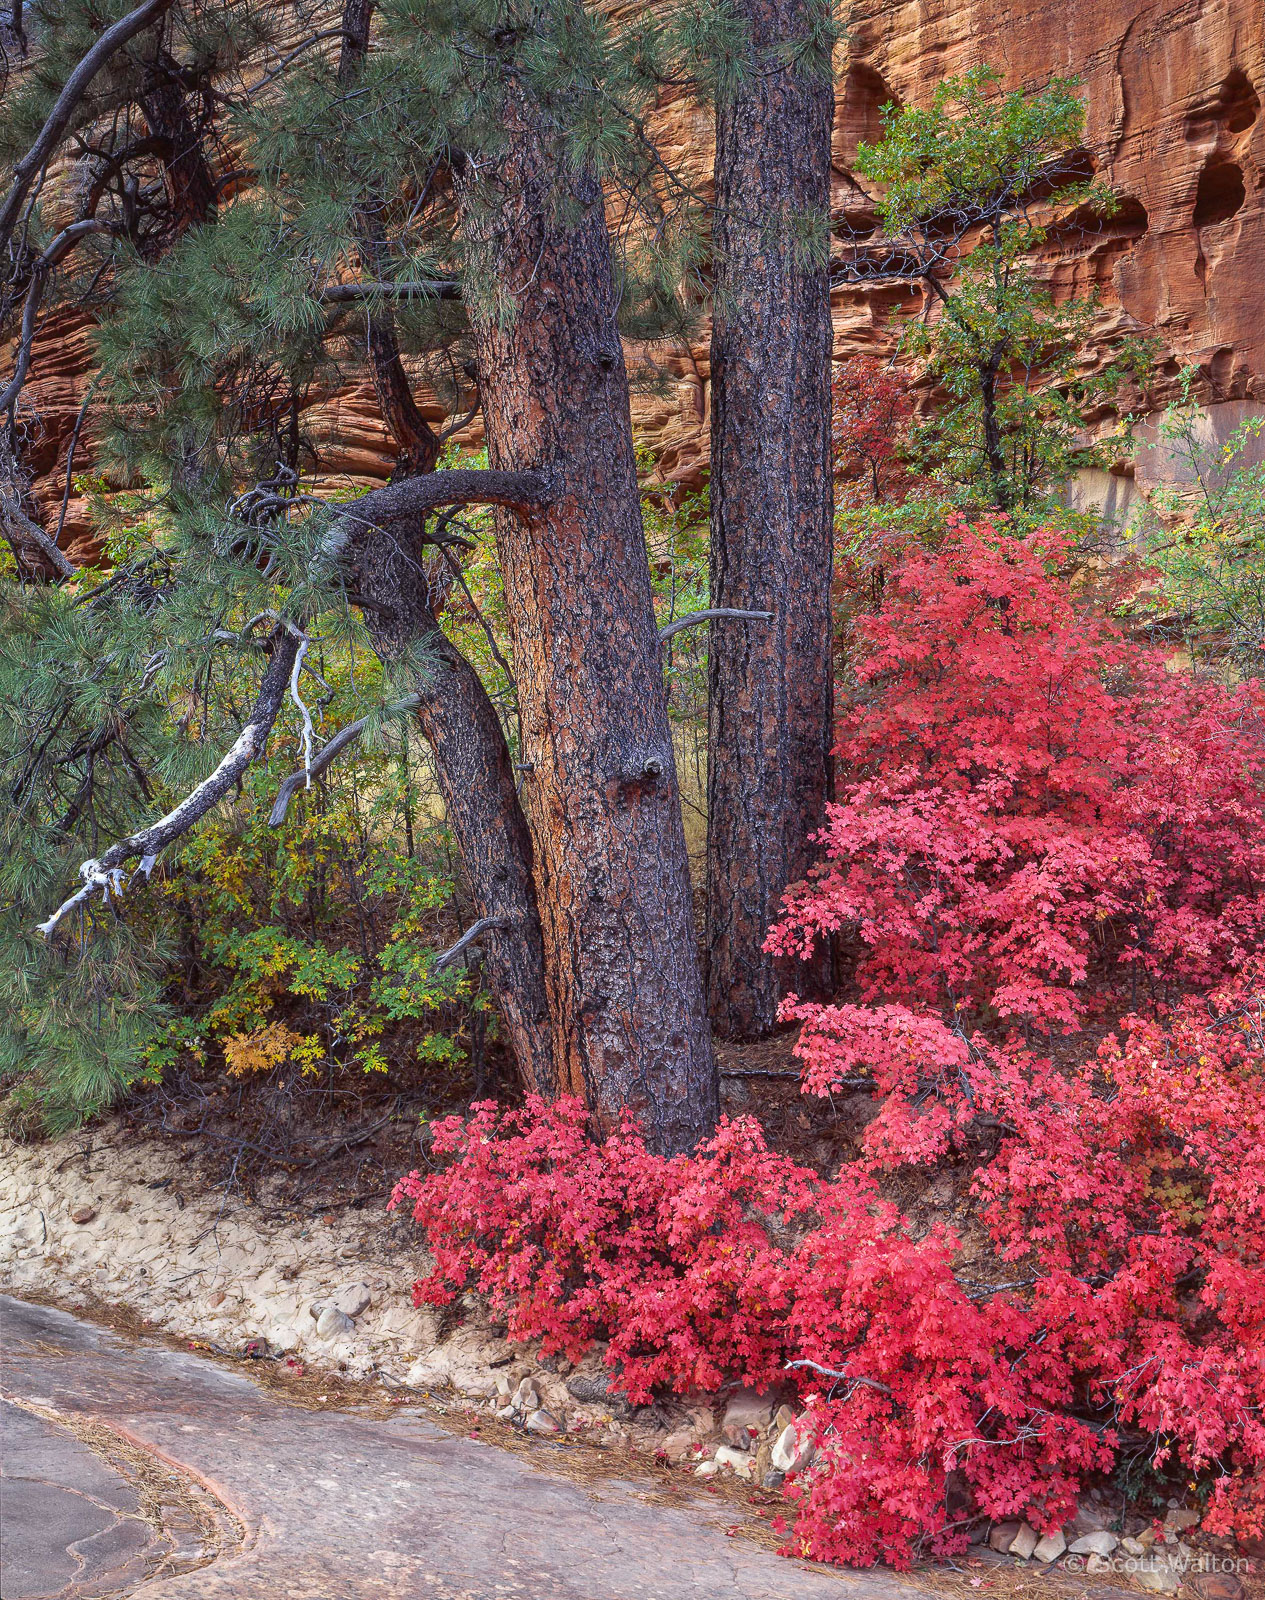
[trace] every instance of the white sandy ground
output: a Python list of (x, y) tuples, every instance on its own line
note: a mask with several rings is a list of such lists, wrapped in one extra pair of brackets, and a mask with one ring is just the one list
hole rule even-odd
[[(246, 1340), (261, 1339), (306, 1363), (358, 1379), (374, 1377), (419, 1388), (451, 1387), (476, 1399), (493, 1395), (496, 1371), (531, 1370), (558, 1415), (575, 1405), (561, 1383), (474, 1321), (442, 1339), (436, 1314), (412, 1307), (411, 1285), (429, 1264), (415, 1228), (403, 1215), (387, 1217), (381, 1200), (360, 1211), (334, 1210), (321, 1217), (290, 1219), (221, 1189), (208, 1192), (193, 1182), (191, 1165), (163, 1142), (142, 1141), (110, 1124), (60, 1141), (24, 1145), (0, 1138), (0, 1289), (52, 1296), (70, 1309), (94, 1299), (131, 1308), (158, 1330), (238, 1351)], [(338, 1299), (352, 1306), (369, 1296), (352, 1329), (322, 1339), (310, 1310)], [(96, 1214), (87, 1222), (72, 1220), (87, 1207)], [(490, 1368), (512, 1356), (515, 1365)]]

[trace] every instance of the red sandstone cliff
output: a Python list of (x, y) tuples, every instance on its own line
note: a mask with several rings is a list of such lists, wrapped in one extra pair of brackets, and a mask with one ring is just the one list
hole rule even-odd
[[(1265, 31), (1260, 0), (1106, 0), (1071, 6), (1064, 0), (858, 0), (846, 15), (847, 37), (838, 56), (834, 202), (855, 228), (865, 228), (865, 207), (849, 174), (859, 141), (878, 137), (882, 104), (919, 102), (939, 79), (985, 61), (1003, 70), (1008, 86), (1040, 87), (1052, 74), (1075, 74), (1084, 81), (1088, 112), (1085, 158), (1124, 198), (1116, 216), (1089, 230), (1070, 220), (1051, 240), (1048, 269), (1056, 287), (1100, 293), (1104, 334), (1130, 328), (1154, 333), (1163, 352), (1150, 400), (1160, 403), (1180, 365), (1196, 364), (1214, 438), (1250, 411), (1265, 409), (1265, 311), (1262, 307), (1261, 265), (1265, 260)], [(25, 400), (29, 437), (26, 458), (45, 526), (56, 527), (63, 497), (67, 453), (91, 370), (91, 334), (82, 321), (63, 314), (42, 329)], [(695, 348), (652, 352), (670, 381), (635, 401), (639, 430), (669, 478), (695, 481), (707, 460), (708, 373), (705, 337)], [(306, 428), (322, 443), (324, 472), (380, 480), (389, 472), (393, 453), (367, 380), (352, 380), (306, 414)], [(891, 346), (893, 314), (912, 305), (908, 285), (864, 282), (844, 285), (833, 295), (836, 355)], [(710, 164), (710, 118), (695, 105), (665, 103), (659, 121), (668, 159), (683, 159), (704, 178)], [(60, 541), (74, 554), (86, 554), (87, 502), (71, 494)], [(91, 466), (94, 434), (90, 413), (75, 456), (76, 474)], [(1160, 459), (1142, 452), (1139, 478), (1162, 472)]]

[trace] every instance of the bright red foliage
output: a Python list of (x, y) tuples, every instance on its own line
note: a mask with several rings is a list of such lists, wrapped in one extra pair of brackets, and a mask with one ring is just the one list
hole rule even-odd
[(1080, 1071), (1062, 1075), (1038, 1060), (1013, 1060), (994, 1104), (1014, 1132), (975, 1183), (1000, 1255), (1032, 1272), (1031, 1313), (1069, 1346), (1077, 1339), (1094, 1400), (1111, 1411), (1113, 1424), (1134, 1428), (1153, 1441), (1157, 1463), (1174, 1455), (1194, 1471), (1215, 1473), (1207, 1529), (1260, 1535), (1265, 1507), (1265, 1004), (1265, 968), (1255, 962), (1213, 998), (1188, 999), (1166, 1023), (1132, 1017)]
[(772, 1239), (785, 1221), (803, 1215), (811, 1199), (813, 1174), (766, 1150), (759, 1125), (750, 1119), (727, 1122), (689, 1158), (652, 1156), (631, 1126), (594, 1144), (582, 1102), (568, 1098), (549, 1105), (532, 1096), (521, 1112), (500, 1113), (493, 1101), (478, 1105), (468, 1123), (454, 1117), (435, 1125), (433, 1150), (458, 1159), (425, 1179), (413, 1172), (398, 1185), (391, 1204), (410, 1198), (436, 1260), (433, 1272), (414, 1289), (415, 1302), (447, 1303), (457, 1288), (476, 1287), (506, 1319), (512, 1339), (542, 1338), (545, 1349), (576, 1359), (597, 1338), (609, 1340), (608, 1361), (619, 1374), (621, 1389), (636, 1401), (649, 1400), (653, 1386), (714, 1389), (737, 1370), (764, 1387), (779, 1375), (787, 1288), (779, 1276), (784, 1257)]
[[(880, 612), (858, 622), (863, 698), (842, 726), (839, 749), (848, 778), (823, 835), (827, 860), (816, 878), (790, 892), (769, 949), (800, 954), (823, 936), (846, 931), (861, 944), (855, 975), (863, 1006), (812, 1006), (790, 997), (784, 1014), (803, 1023), (800, 1046), (808, 1091), (823, 1093), (868, 1060), (883, 1090), (908, 1084), (911, 1038), (931, 1072), (958, 1081), (964, 1029), (1001, 1018), (1044, 1032), (1076, 1028), (1086, 1012), (1088, 978), (1132, 967), (1150, 987), (1215, 983), (1260, 942), (1265, 912), (1265, 754), (1259, 689), (1229, 690), (1167, 670), (1162, 657), (1079, 605), (1069, 584), (1049, 571), (1068, 552), (1055, 536), (1003, 541), (985, 527), (960, 531), (934, 555), (915, 554), (890, 576)], [(915, 1160), (944, 1147), (951, 1114), (894, 1133), (893, 1109), (874, 1129), (874, 1145)], [(874, 1037), (881, 1017), (889, 1042)]]
[[(866, 1133), (869, 1158), (828, 1181), (767, 1150), (755, 1121), (726, 1122), (693, 1156), (655, 1157), (630, 1125), (597, 1144), (578, 1101), (501, 1113), (490, 1104), (436, 1126), (437, 1170), (396, 1187), (426, 1231), (436, 1263), (414, 1296), (439, 1303), (473, 1287), (507, 1319), (511, 1336), (577, 1357), (596, 1340), (626, 1394), (795, 1381), (819, 1443), (816, 1461), (786, 1482), (797, 1517), (788, 1548), (824, 1560), (907, 1564), (916, 1552), (960, 1549), (971, 1518), (1018, 1516), (1047, 1531), (1066, 1521), (1084, 1477), (1110, 1469), (1119, 1453), (1201, 1476), (1209, 1531), (1265, 1536), (1265, 959), (1260, 956), (1265, 827), (1259, 697), (1168, 672), (1159, 657), (1085, 612), (1051, 568), (1064, 552), (1058, 541), (995, 543), (983, 528), (903, 564), (865, 633), (865, 691), (840, 740), (851, 778), (830, 816), (822, 873), (792, 895), (771, 946), (790, 951), (845, 930), (858, 950), (857, 1001), (828, 1006), (791, 999), (807, 1091), (820, 1094), (859, 1076), (883, 1103)], [(980, 1134), (982, 1118), (1003, 1134), (972, 1180), (988, 1250), (969, 1269), (950, 1230), (919, 1227), (882, 1194), (877, 1168), (932, 1159)], [(1146, 986), (1158, 1015), (1132, 1016), (1085, 1062), (1057, 1066), (995, 1024), (1024, 1023), (1030, 1036), (1075, 1030), (1107, 983)]]
[(844, 502), (851, 498), (872, 503), (902, 501), (916, 482), (898, 455), (914, 413), (909, 379), (901, 370), (874, 357), (858, 356), (837, 367), (832, 380), (832, 424), (835, 470)]
[(652, 1156), (631, 1129), (594, 1144), (578, 1101), (500, 1113), (490, 1104), (436, 1127), (436, 1150), (454, 1161), (399, 1185), (392, 1203), (411, 1200), (436, 1258), (433, 1273), (414, 1288), (419, 1304), (475, 1287), (508, 1319), (510, 1335), (576, 1357), (600, 1338), (620, 1389), (642, 1401), (658, 1386), (679, 1391), (786, 1379), (787, 1361), (817, 1363), (794, 1369), (820, 1448), (815, 1463), (787, 1483), (798, 1513), (790, 1548), (820, 1559), (906, 1565), (916, 1552), (961, 1549), (972, 1516), (1021, 1516), (1045, 1531), (1067, 1520), (1084, 1475), (1109, 1468), (1123, 1437), (1159, 1466), (1171, 1456), (1212, 1478), (1208, 1529), (1260, 1534), (1265, 1472), (1265, 977), (1253, 973), (1211, 1002), (1188, 1002), (1168, 1029), (1134, 1019), (1083, 1068), (1066, 1074), (1018, 1049), (973, 1058), (966, 1069), (974, 1103), (1014, 1129), (975, 1181), (1005, 1283), (996, 1288), (958, 1276), (958, 1239), (940, 1227), (918, 1237), (869, 1176), (855, 1168), (829, 1183), (767, 1151), (754, 1121), (727, 1122), (693, 1158)]

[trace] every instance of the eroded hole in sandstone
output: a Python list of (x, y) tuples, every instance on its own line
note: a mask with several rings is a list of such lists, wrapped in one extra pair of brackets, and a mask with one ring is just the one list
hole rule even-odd
[(1223, 116), (1226, 129), (1231, 133), (1240, 133), (1252, 126), (1258, 117), (1260, 109), (1260, 99), (1243, 70), (1235, 68), (1229, 75), (1222, 86), (1221, 100), (1225, 108)]
[(1122, 196), (1109, 214), (1088, 205), (1080, 206), (1049, 230), (1048, 237), (1057, 241), (1062, 247), (1069, 247), (1079, 241), (1091, 246), (1102, 241), (1135, 241), (1147, 232), (1149, 221), (1148, 213), (1140, 200), (1132, 196)]
[(1228, 220), (1240, 210), (1245, 201), (1245, 186), (1241, 168), (1233, 161), (1213, 159), (1206, 164), (1200, 176), (1194, 204), (1193, 223), (1196, 228), (1215, 226)]
[(1110, 289), (1116, 264), (1148, 231), (1149, 219), (1145, 206), (1135, 196), (1122, 196), (1109, 216), (1088, 205), (1078, 206), (1049, 229), (1044, 253), (1049, 264), (1049, 285), (1057, 301), (1063, 301), (1071, 296)]
[(1105, 230), (1113, 237), (1134, 240), (1143, 236), (1148, 231), (1149, 219), (1145, 206), (1136, 197), (1123, 196), (1111, 218), (1106, 219)]
[(1185, 132), (1188, 140), (1196, 142), (1215, 136), (1220, 129), (1234, 136), (1243, 132), (1254, 124), (1260, 112), (1260, 99), (1246, 72), (1234, 67), (1210, 97), (1193, 106), (1187, 115)]
[(1024, 198), (1035, 202), (1046, 198), (1058, 191), (1074, 186), (1092, 182), (1098, 170), (1092, 154), (1081, 146), (1069, 151), (1049, 165), (1026, 193)]
[(855, 160), (860, 143), (875, 144), (883, 137), (882, 111), (887, 106), (900, 107), (900, 99), (877, 70), (865, 63), (857, 61), (849, 67), (840, 104), (839, 116), (843, 134), (844, 158), (850, 164)]

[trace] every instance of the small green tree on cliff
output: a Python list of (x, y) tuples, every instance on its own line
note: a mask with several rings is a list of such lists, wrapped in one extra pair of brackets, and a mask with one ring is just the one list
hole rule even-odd
[(925, 107), (885, 107), (883, 138), (859, 150), (856, 173), (878, 187), (883, 241), (854, 245), (845, 265), (851, 276), (916, 278), (924, 289), (923, 315), (904, 334), (903, 349), (917, 359), (935, 400), (931, 415), (911, 430), (907, 453), (911, 466), (946, 485), (955, 500), (1019, 513), (1040, 511), (1077, 469), (1105, 459), (1104, 445), (1092, 446), (1085, 432), (1087, 415), (1114, 393), (1138, 356), (1132, 347), (1093, 367), (1084, 356), (1099, 310), (1094, 296), (1056, 297), (1040, 277), (1040, 253), (1054, 226), (1094, 231), (1119, 203), (1079, 147), (1086, 118), (1075, 80), (1055, 79), (1039, 93), (996, 94), (1000, 73), (984, 65), (939, 85)]

